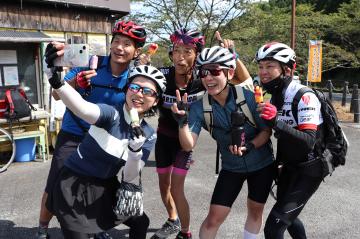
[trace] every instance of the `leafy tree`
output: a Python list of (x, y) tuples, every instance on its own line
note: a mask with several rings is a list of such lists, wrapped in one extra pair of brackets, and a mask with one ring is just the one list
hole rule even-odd
[[(155, 39), (159, 39), (164, 43), (169, 43), (169, 36), (175, 29), (179, 29), (180, 27), (200, 29), (207, 38), (207, 41), (211, 44), (214, 39), (215, 31), (236, 19), (245, 11), (247, 4), (250, 0), (227, 0), (223, 1), (215, 0), (202, 1), (198, 0), (139, 0), (137, 1), (132, 1), (144, 6), (140, 10), (135, 10), (131, 13), (130, 17), (140, 22), (149, 29), (150, 32)], [(145, 11), (141, 11), (144, 9), (148, 9)]]

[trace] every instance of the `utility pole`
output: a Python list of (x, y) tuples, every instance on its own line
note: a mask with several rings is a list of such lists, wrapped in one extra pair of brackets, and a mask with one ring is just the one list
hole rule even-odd
[(291, 26), (291, 47), (294, 51), (295, 49), (295, 25), (296, 19), (295, 21), (296, 15), (296, 0), (292, 0), (292, 9)]

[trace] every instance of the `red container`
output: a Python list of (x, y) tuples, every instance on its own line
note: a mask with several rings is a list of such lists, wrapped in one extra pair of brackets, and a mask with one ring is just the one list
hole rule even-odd
[(6, 110), (6, 105), (5, 100), (0, 100), (0, 118), (4, 118), (4, 114)]

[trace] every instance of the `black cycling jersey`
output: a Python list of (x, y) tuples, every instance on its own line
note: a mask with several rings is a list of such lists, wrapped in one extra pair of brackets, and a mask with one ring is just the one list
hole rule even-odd
[(166, 91), (162, 94), (162, 98), (159, 103), (162, 106), (158, 108), (160, 113), (159, 119), (158, 132), (165, 134), (172, 137), (178, 137), (178, 123), (174, 119), (170, 108), (175, 101), (176, 103), (176, 90), (180, 90), (181, 97), (186, 93), (189, 95), (187, 100), (189, 106), (194, 102), (202, 98), (204, 94), (205, 90), (200, 79), (196, 78), (192, 79), (188, 84), (186, 88), (180, 89), (176, 86), (175, 79), (175, 67), (171, 66), (173, 67), (159, 68), (159, 69), (164, 75), (166, 79), (167, 83)]

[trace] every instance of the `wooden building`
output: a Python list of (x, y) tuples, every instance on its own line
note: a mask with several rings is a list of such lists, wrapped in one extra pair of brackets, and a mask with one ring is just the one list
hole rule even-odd
[(24, 88), (27, 95), (32, 103), (42, 108), (48, 109), (49, 95), (49, 87), (45, 76), (43, 70), (45, 66), (42, 58), (46, 45), (51, 41), (55, 40), (76, 43), (86, 43), (90, 45), (90, 54), (94, 54), (103, 55), (107, 54), (112, 25), (118, 19), (128, 14), (130, 10), (130, 0), (20, 0), (1, 0), (0, 7), (0, 99), (4, 97), (4, 92), (7, 87), (20, 86)]

